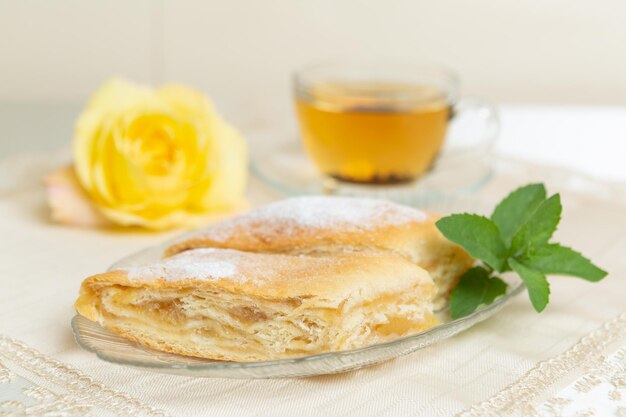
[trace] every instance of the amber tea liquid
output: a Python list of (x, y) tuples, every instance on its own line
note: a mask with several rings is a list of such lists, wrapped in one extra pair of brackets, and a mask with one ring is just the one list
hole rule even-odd
[(297, 92), (296, 105), (305, 147), (320, 170), (325, 174), (343, 181), (386, 184), (404, 182), (414, 180), (430, 168), (443, 143), (450, 114), (450, 107), (443, 92), (433, 86), (383, 83), (353, 83), (323, 83), (305, 93)]

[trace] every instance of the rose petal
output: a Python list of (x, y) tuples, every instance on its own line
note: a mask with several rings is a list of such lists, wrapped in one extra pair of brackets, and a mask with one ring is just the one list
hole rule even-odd
[(71, 225), (93, 227), (102, 227), (111, 225), (110, 221), (100, 214), (78, 182), (74, 171), (73, 166), (67, 166), (47, 175), (44, 179), (47, 199), (51, 212), (51, 217), (53, 221), (64, 224)]

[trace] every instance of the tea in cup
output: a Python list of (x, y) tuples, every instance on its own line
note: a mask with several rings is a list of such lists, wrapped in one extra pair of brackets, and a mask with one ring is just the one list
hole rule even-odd
[[(427, 67), (379, 64), (328, 64), (309, 67), (296, 73), (294, 79), (294, 93), (302, 140), (307, 151), (316, 165), (323, 174), (341, 181), (371, 184), (389, 184), (413, 181), (418, 178), (432, 167), (443, 145), (450, 122), (458, 111), (457, 94), (458, 82), (451, 72)], [(494, 109), (480, 103), (475, 103), (461, 106), (486, 110), (489, 114), (485, 122), (498, 125)], [(491, 134), (471, 146), (490, 146), (495, 135)]]

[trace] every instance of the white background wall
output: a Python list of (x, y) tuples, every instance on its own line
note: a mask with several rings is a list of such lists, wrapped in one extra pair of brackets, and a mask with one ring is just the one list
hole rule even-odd
[(105, 78), (117, 73), (139, 81), (156, 82), (175, 80), (188, 82), (207, 91), (218, 100), (233, 100), (259, 107), (270, 96), (285, 93), (288, 71), (300, 64), (322, 58), (362, 55), (436, 61), (455, 67), (462, 75), (467, 93), (482, 94), (499, 101), (602, 104), (626, 104), (626, 0), (616, 0), (235, 0), (221, 1), (131, 0), (94, 1), (74, 0), (0, 0), (0, 100), (81, 100)]
[[(222, 0), (201, 1), (171, 0), (0, 0), (0, 106), (0, 122), (10, 125), (16, 102), (28, 110), (40, 102), (71, 106), (60, 116), (48, 115), (52, 124), (61, 117), (65, 135), (71, 135), (71, 118), (92, 90), (111, 75), (121, 75), (137, 81), (153, 83), (180, 81), (196, 86), (210, 95), (225, 115), (238, 124), (267, 124), (290, 115), (289, 74), (293, 68), (315, 60), (355, 56), (441, 62), (455, 68), (462, 76), (464, 93), (483, 96), (499, 103), (526, 103), (604, 105), (626, 105), (626, 0)], [(23, 131), (22, 124), (3, 128)]]

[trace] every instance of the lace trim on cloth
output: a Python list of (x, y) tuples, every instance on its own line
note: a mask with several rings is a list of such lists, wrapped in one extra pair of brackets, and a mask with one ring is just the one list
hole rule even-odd
[(9, 416), (57, 416), (72, 417), (77, 416), (158, 417), (167, 417), (166, 413), (144, 404), (126, 394), (114, 390), (94, 381), (83, 373), (46, 356), (22, 343), (6, 336), (0, 334), (0, 417)]
[(587, 374), (583, 376), (553, 397), (536, 407), (536, 414), (542, 417), (566, 417), (571, 416), (576, 417), (607, 416), (626, 417), (626, 347), (623, 347), (603, 361), (601, 361), (592, 367)]
[[(626, 336), (626, 313), (622, 313), (583, 338), (566, 351), (553, 358), (540, 362), (517, 381), (507, 387), (492, 397), (458, 414), (457, 417), (512, 416), (518, 415), (529, 416), (560, 416), (565, 415), (567, 407), (571, 407), (574, 402), (582, 405), (574, 410), (571, 415), (582, 416), (605, 415), (596, 413), (595, 406), (606, 408), (606, 402), (615, 401), (617, 406), (613, 407), (614, 415), (626, 417), (626, 371), (626, 346), (607, 358), (604, 352), (608, 347)], [(584, 375), (553, 397), (538, 405), (533, 404), (538, 397), (555, 385), (557, 381), (576, 369), (584, 369)], [(595, 395), (583, 399), (581, 394), (590, 394), (593, 390)], [(602, 401), (597, 398), (600, 392), (604, 393)]]

